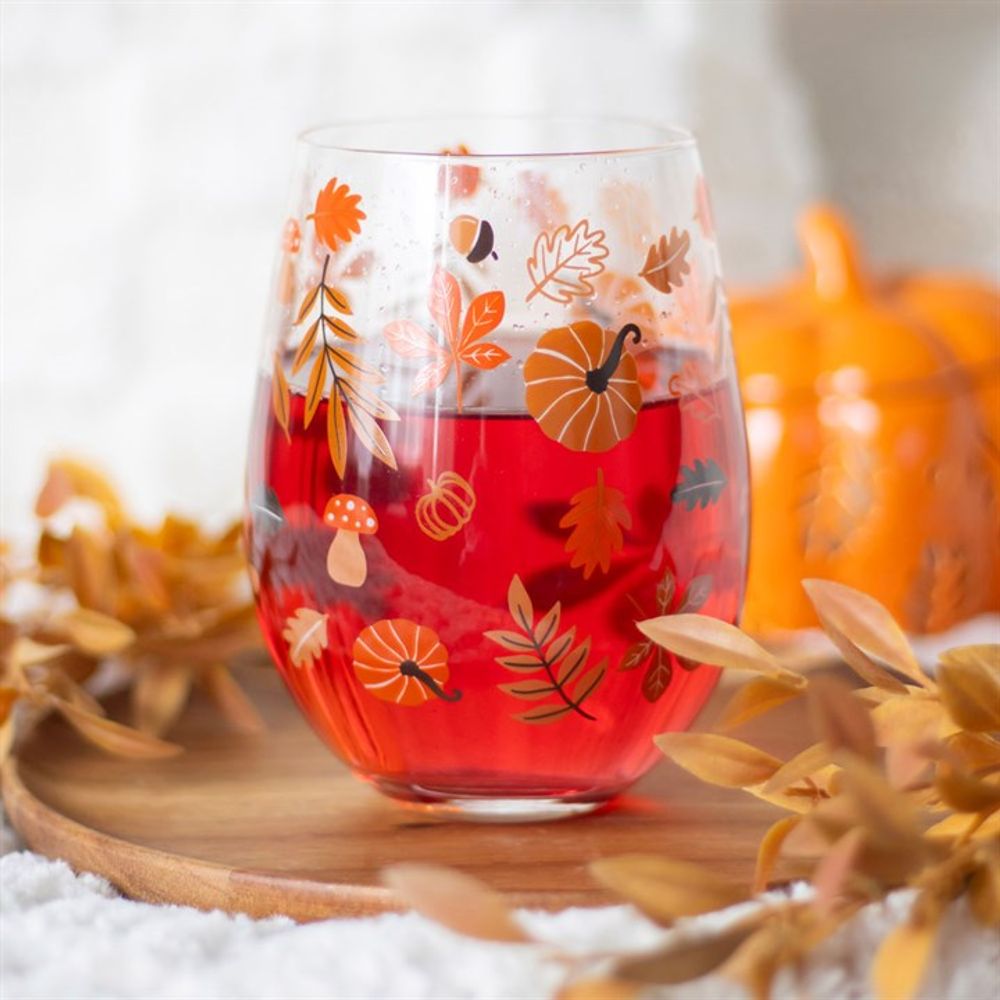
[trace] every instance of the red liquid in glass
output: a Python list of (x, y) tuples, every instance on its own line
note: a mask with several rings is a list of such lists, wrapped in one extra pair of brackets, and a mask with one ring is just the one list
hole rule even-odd
[[(748, 522), (745, 447), (736, 391), (723, 382), (690, 407), (671, 399), (644, 406), (632, 436), (602, 455), (573, 452), (546, 437), (528, 414), (404, 411), (400, 423), (383, 423), (400, 467), (394, 472), (351, 441), (343, 482), (332, 467), (326, 439), (326, 400), (303, 430), (304, 397), (292, 394), (290, 441), (272, 415), (270, 382), (262, 381), (257, 398), (248, 476), (250, 503), (268, 486), (277, 495), (285, 521), (251, 513), (247, 527), (261, 625), (272, 655), (289, 689), (318, 733), (352, 768), (394, 794), (412, 799), (455, 796), (604, 798), (634, 781), (658, 758), (652, 736), (688, 726), (715, 685), (717, 671), (663, 657), (670, 682), (654, 702), (646, 694), (648, 664), (626, 672), (619, 669), (626, 652), (642, 639), (634, 621), (658, 615), (657, 586), (669, 573), (677, 580), (671, 610), (677, 610), (692, 579), (711, 577), (701, 611), (733, 622), (743, 597)], [(583, 707), (547, 724), (527, 724), (513, 717), (534, 706), (497, 688), (520, 678), (495, 661), (506, 652), (482, 633), (515, 627), (507, 607), (508, 588), (517, 573), (533, 601), (536, 620), (558, 601), (562, 606), (561, 630), (575, 625), (578, 639), (591, 636), (590, 666), (607, 659), (607, 674)], [(410, 708), (379, 700), (359, 682), (352, 665), (352, 646), (362, 629), (380, 619), (404, 618), (433, 629), (449, 653), (447, 691), (463, 693), (452, 703), (438, 698)], [(599, 468), (607, 485), (622, 491), (633, 521), (606, 574), (598, 567), (587, 580), (565, 549), (570, 529), (558, 527), (573, 495), (596, 482)], [(328, 499), (341, 491), (363, 496), (378, 516), (378, 533), (361, 539), (369, 568), (361, 588), (340, 586), (327, 575), (326, 554), (334, 534), (321, 520)], [(451, 469), (473, 484), (478, 503), (465, 529), (443, 542), (421, 532), (413, 513), (428, 481)], [(313, 666), (292, 666), (283, 633), (288, 617), (302, 606), (329, 614), (328, 645)], [(713, 458), (727, 480), (717, 499), (692, 505), (670, 498), (684, 467)]]

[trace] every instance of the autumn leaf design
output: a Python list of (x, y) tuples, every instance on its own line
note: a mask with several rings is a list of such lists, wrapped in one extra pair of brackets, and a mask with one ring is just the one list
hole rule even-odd
[(685, 230), (678, 231), (674, 226), (669, 235), (662, 235), (656, 243), (650, 246), (645, 264), (639, 275), (653, 287), (664, 293), (670, 293), (672, 289), (683, 284), (684, 276), (690, 272), (690, 265), (686, 259), (690, 246), (690, 234)]
[[(647, 638), (629, 647), (619, 665), (619, 671), (631, 671), (646, 666), (642, 684), (642, 692), (647, 701), (656, 703), (666, 690), (673, 676), (673, 665), (670, 655), (664, 647), (656, 645), (651, 639)], [(683, 592), (678, 594), (675, 574), (669, 568), (657, 586), (655, 598), (656, 610), (653, 614), (661, 616), (699, 612), (711, 594), (713, 579), (711, 575), (702, 575), (692, 578)], [(680, 656), (674, 656), (675, 663), (684, 670), (692, 670), (699, 666), (699, 662)], [(630, 597), (640, 617), (636, 621), (647, 617), (647, 609), (634, 599)]]
[(350, 242), (356, 234), (360, 233), (360, 222), (367, 217), (359, 207), (361, 199), (360, 195), (352, 194), (347, 184), (338, 184), (338, 180), (335, 176), (317, 195), (314, 211), (306, 217), (314, 222), (317, 239), (332, 252), (336, 252), (338, 248), (338, 241), (343, 244)]
[(565, 547), (566, 551), (572, 554), (571, 568), (583, 567), (584, 580), (589, 578), (597, 567), (607, 574), (612, 554), (621, 550), (623, 543), (622, 528), (629, 529), (632, 523), (631, 515), (625, 504), (623, 491), (605, 485), (603, 469), (597, 469), (597, 483), (580, 491), (572, 497), (570, 511), (558, 522), (561, 528), (571, 527), (572, 531)]
[(697, 505), (702, 509), (718, 501), (727, 483), (725, 474), (713, 457), (705, 461), (696, 458), (692, 466), (682, 466), (680, 471), (681, 479), (670, 494), (674, 503), (684, 504), (688, 511), (693, 511)]
[(454, 369), (456, 377), (456, 404), (458, 412), (462, 412), (463, 364), (482, 370), (490, 370), (510, 359), (509, 353), (498, 345), (483, 339), (497, 328), (505, 314), (505, 298), (503, 292), (498, 290), (488, 291), (473, 298), (461, 323), (461, 291), (457, 278), (439, 265), (433, 275), (428, 304), (429, 312), (443, 338), (443, 344), (416, 322), (408, 320), (395, 321), (385, 327), (384, 334), (391, 349), (401, 357), (430, 360), (416, 374), (412, 389), (413, 396), (436, 390)]
[(694, 208), (693, 219), (697, 221), (704, 237), (711, 241), (715, 241), (715, 225), (707, 186), (704, 175), (699, 175), (695, 182), (694, 197)]
[(351, 307), (345, 294), (327, 283), (327, 271), (331, 257), (327, 254), (320, 281), (306, 292), (295, 321), (295, 325), (302, 325), (312, 318), (303, 335), (293, 360), (291, 370), (294, 375), (312, 361), (305, 397), (304, 427), (308, 428), (317, 412), (329, 385), (327, 417), (327, 435), (329, 451), (338, 476), (343, 478), (346, 466), (349, 426), (362, 446), (391, 469), (398, 468), (391, 446), (378, 421), (396, 421), (400, 416), (364, 386), (382, 384), (383, 376), (362, 361), (359, 355), (345, 345), (361, 343), (361, 338), (343, 317), (351, 315)]
[(710, 380), (699, 363), (690, 359), (685, 361), (680, 370), (673, 374), (668, 381), (668, 391), (672, 397), (678, 399), (681, 410), (702, 421), (709, 421), (722, 418), (711, 391)]
[(544, 703), (512, 717), (527, 724), (547, 724), (574, 713), (594, 722), (596, 718), (581, 706), (596, 690), (606, 675), (607, 660), (588, 668), (591, 646), (590, 637), (575, 645), (576, 627), (572, 627), (559, 634), (561, 607), (558, 602), (536, 621), (532, 602), (519, 577), (515, 574), (508, 590), (508, 607), (515, 624), (514, 630), (488, 631), (484, 636), (508, 652), (496, 661), (507, 670), (520, 676), (517, 681), (498, 685), (501, 690), (516, 698)]
[(571, 229), (568, 225), (559, 226), (552, 234), (544, 232), (537, 237), (532, 255), (527, 262), (528, 273), (532, 283), (532, 289), (526, 297), (528, 303), (539, 293), (559, 304), (569, 304), (574, 297), (594, 295), (594, 289), (589, 280), (605, 270), (604, 260), (608, 255), (604, 230), (590, 229), (590, 223), (584, 218)]
[(287, 620), (285, 629), (281, 633), (288, 645), (290, 662), (297, 668), (313, 666), (328, 646), (327, 615), (310, 608), (305, 607), (297, 609)]

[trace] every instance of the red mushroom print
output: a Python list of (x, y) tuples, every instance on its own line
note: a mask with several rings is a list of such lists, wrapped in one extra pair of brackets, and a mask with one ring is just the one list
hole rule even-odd
[(378, 529), (378, 520), (373, 510), (362, 498), (351, 494), (337, 494), (328, 501), (324, 511), (324, 523), (337, 532), (328, 550), (327, 563), (328, 574), (335, 582), (352, 587), (362, 586), (367, 576), (367, 563), (359, 536), (375, 534)]

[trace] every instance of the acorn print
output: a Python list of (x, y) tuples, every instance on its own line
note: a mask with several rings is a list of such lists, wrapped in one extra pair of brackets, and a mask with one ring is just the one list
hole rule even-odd
[(449, 676), (448, 653), (434, 630), (405, 619), (385, 619), (366, 627), (356, 638), (353, 648), (353, 665), (355, 674), (364, 687), (376, 698), (400, 705), (413, 707), (423, 705), (434, 697), (447, 702), (455, 702), (461, 698), (461, 691), (446, 692), (443, 687)]
[(453, 247), (471, 263), (479, 263), (489, 256), (498, 259), (494, 249), (494, 231), (489, 222), (467, 215), (459, 215), (452, 220), (449, 229), (449, 235)]
[(630, 322), (615, 333), (589, 321), (580, 321), (567, 326), (550, 330), (542, 336), (526, 361), (524, 369), (526, 406), (544, 433), (553, 440), (572, 450), (595, 453), (608, 451), (634, 431), (642, 399), (635, 358), (623, 348), (627, 339), (639, 344), (642, 331)]

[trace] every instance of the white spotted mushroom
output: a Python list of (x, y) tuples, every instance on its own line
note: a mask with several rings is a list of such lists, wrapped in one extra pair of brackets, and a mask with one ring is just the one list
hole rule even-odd
[(346, 586), (359, 587), (364, 583), (367, 575), (367, 563), (359, 536), (376, 534), (378, 527), (378, 519), (368, 503), (358, 496), (350, 494), (337, 494), (328, 501), (324, 511), (324, 523), (336, 532), (328, 551), (327, 570), (330, 577), (336, 582)]

